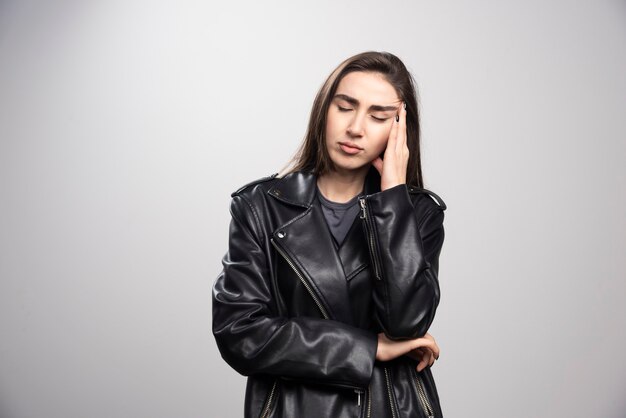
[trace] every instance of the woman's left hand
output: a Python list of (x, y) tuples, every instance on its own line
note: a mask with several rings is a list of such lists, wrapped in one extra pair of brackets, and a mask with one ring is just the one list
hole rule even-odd
[(379, 173), (381, 177), (381, 191), (385, 190), (398, 185), (406, 183), (406, 174), (409, 156), (409, 150), (407, 145), (406, 122), (406, 115), (405, 102), (402, 102), (399, 107), (397, 119), (394, 119), (384, 154), (384, 160), (379, 157), (372, 161), (372, 163)]
[[(431, 367), (438, 358), (439, 356), (435, 357), (435, 355), (433, 351), (426, 347), (419, 347), (407, 353), (407, 355), (419, 361), (416, 370), (419, 372), (428, 366)], [(433, 341), (439, 350), (438, 344), (437, 345), (433, 336), (427, 333), (423, 336)]]

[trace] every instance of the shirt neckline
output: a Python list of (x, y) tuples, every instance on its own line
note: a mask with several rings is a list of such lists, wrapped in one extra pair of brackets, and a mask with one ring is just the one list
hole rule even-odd
[(348, 201), (346, 202), (338, 202), (332, 201), (323, 196), (319, 188), (316, 183), (316, 189), (318, 197), (322, 200), (325, 204), (334, 208), (342, 209), (346, 209), (355, 204), (359, 196), (362, 192), (356, 195)]

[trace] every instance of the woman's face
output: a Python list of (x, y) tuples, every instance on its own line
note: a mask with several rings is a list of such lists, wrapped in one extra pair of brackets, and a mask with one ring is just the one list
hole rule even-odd
[(339, 169), (351, 170), (360, 168), (370, 163), (385, 150), (390, 131), (401, 101), (392, 85), (379, 73), (358, 71), (347, 74), (340, 82), (328, 108), (326, 128), (326, 145), (331, 159)]

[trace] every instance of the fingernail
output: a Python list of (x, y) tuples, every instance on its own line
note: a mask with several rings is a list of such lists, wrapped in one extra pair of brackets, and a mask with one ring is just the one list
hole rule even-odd
[(395, 118), (397, 123), (399, 120), (399, 115), (395, 115), (397, 116)]

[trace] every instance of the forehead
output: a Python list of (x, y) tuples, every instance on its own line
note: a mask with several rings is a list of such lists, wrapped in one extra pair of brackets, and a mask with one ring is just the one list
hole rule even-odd
[(337, 88), (336, 94), (345, 94), (355, 98), (363, 105), (367, 106), (372, 103), (381, 105), (390, 104), (400, 101), (396, 91), (392, 85), (379, 73), (367, 72), (352, 72), (343, 77)]

